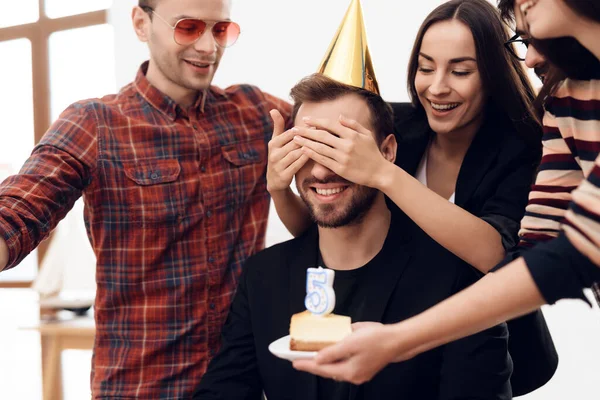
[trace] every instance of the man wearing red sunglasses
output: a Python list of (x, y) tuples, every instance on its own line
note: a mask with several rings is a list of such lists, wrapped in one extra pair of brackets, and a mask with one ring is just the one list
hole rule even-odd
[[(97, 261), (96, 331), (91, 384), (93, 398), (190, 399), (211, 358), (219, 347), (221, 330), (245, 259), (263, 248), (270, 200), (266, 185), (267, 145), (275, 128), (269, 111), (278, 109), (278, 132), (283, 131), (283, 121), (289, 118), (290, 105), (247, 84), (221, 89), (210, 85), (225, 48), (235, 43), (241, 28), (230, 19), (230, 0), (140, 0), (131, 15), (137, 37), (148, 44), (150, 59), (141, 65), (135, 80), (113, 95), (77, 102), (68, 107), (40, 141), (18, 175), (8, 178), (0, 187), (0, 270), (14, 267), (49, 234), (81, 195), (84, 199), (86, 227)], [(300, 160), (302, 154), (294, 154), (285, 161)]]

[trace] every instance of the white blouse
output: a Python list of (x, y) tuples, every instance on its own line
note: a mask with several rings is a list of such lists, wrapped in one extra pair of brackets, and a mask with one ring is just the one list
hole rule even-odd
[[(427, 182), (427, 160), (428, 156), (429, 146), (427, 146), (426, 150), (421, 160), (416, 173), (416, 179), (424, 185), (428, 187)], [(455, 193), (453, 193), (448, 200), (449, 202), (454, 203), (455, 203)]]

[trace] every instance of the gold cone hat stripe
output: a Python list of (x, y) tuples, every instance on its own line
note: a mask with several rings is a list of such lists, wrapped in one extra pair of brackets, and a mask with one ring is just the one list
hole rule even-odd
[(350, 5), (335, 35), (317, 72), (321, 73), (326, 76), (339, 82), (364, 89), (379, 94), (378, 84), (374, 72), (368, 47), (360, 0), (352, 0)]

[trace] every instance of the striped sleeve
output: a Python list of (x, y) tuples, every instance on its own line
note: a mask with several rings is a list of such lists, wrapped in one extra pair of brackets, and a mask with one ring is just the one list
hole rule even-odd
[(583, 81), (566, 79), (547, 103), (544, 118), (543, 154), (536, 181), (531, 190), (528, 203), (519, 234), (521, 247), (529, 248), (538, 243), (547, 241), (558, 236), (569, 205), (572, 199), (572, 193), (591, 171), (596, 157), (600, 151), (600, 81), (596, 80)]
[(573, 202), (567, 212), (565, 222), (563, 228), (567, 237), (576, 248), (596, 265), (600, 267), (600, 155), (596, 160), (594, 167), (588, 177), (573, 193)]
[(571, 149), (559, 130), (557, 118), (547, 111), (544, 118), (543, 153), (535, 183), (532, 187), (524, 216), (521, 222), (521, 227), (519, 234), (521, 247), (533, 247), (536, 243), (546, 241), (559, 236), (560, 226), (572, 197), (571, 193), (583, 179), (583, 173), (576, 160)]
[[(541, 172), (537, 179), (548, 179), (549, 175), (558, 176), (560, 171), (570, 171), (568, 165), (574, 166), (573, 162), (577, 163), (583, 176), (576, 182), (576, 176), (561, 180), (563, 187), (575, 185), (563, 218), (557, 218), (554, 227), (558, 226), (558, 238), (537, 246), (523, 255), (535, 282), (548, 303), (552, 303), (562, 298), (580, 298), (587, 301), (581, 289), (591, 287), (600, 304), (600, 212), (600, 80), (580, 81), (566, 80), (561, 86), (551, 102), (544, 119), (545, 131), (550, 132), (555, 126), (564, 140), (560, 145), (564, 150), (569, 149), (573, 156), (569, 158), (563, 153), (561, 161), (553, 166), (551, 174)], [(530, 219), (522, 237), (527, 239), (532, 226)]]

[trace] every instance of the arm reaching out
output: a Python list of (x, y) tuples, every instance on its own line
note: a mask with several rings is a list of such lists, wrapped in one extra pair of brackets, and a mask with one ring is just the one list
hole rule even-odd
[(368, 381), (389, 363), (404, 361), (428, 350), (483, 330), (515, 317), (529, 313), (546, 303), (527, 268), (524, 260), (520, 258), (498, 272), (489, 274), (475, 284), (422, 313), (399, 323), (391, 325), (371, 326), (356, 331), (342, 342), (322, 350), (314, 360), (294, 361), (294, 368), (326, 377), (334, 376), (338, 379), (358, 384)]

